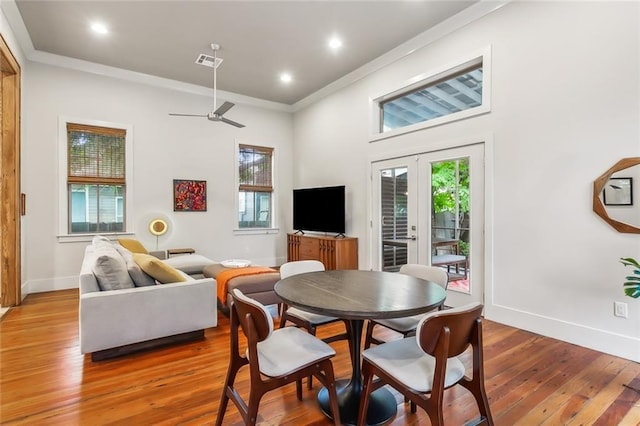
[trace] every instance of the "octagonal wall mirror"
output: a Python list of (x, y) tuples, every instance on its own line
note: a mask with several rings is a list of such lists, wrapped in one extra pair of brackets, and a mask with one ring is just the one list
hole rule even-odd
[(593, 192), (593, 211), (619, 232), (640, 234), (640, 209), (638, 192), (640, 191), (640, 157), (629, 157), (619, 161), (594, 181)]

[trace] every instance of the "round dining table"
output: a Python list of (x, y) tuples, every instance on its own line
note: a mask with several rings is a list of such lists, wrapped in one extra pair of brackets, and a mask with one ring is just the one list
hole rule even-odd
[[(363, 324), (366, 319), (396, 318), (416, 315), (430, 311), (442, 304), (446, 296), (445, 290), (438, 284), (403, 274), (387, 272), (355, 270), (332, 270), (294, 275), (276, 282), (274, 291), (287, 304), (312, 313), (337, 317), (344, 321), (349, 334), (352, 370), (350, 380), (337, 380), (337, 389), (341, 420), (345, 424), (356, 424), (363, 387), (361, 369), (361, 347)], [(372, 425), (384, 424), (396, 415), (397, 403), (392, 393), (383, 387), (371, 394), (366, 423)], [(331, 418), (331, 413), (327, 389), (323, 388), (318, 395), (319, 405), (324, 414)]]

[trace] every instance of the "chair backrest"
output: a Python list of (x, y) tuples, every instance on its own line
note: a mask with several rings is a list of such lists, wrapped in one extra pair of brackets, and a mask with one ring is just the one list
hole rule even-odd
[(294, 261), (285, 263), (280, 266), (279, 272), (282, 279), (298, 274), (311, 272), (324, 271), (325, 269), (324, 265), (322, 262), (315, 260), (303, 260), (301, 261)]
[(445, 269), (435, 266), (430, 266), (418, 264), (406, 264), (401, 266), (399, 273), (434, 282), (442, 287), (446, 290), (448, 283), (448, 275)]
[(259, 342), (268, 338), (273, 331), (274, 327), (273, 320), (270, 314), (264, 305), (257, 301), (244, 295), (239, 289), (235, 288), (232, 290), (233, 300), (233, 308), (238, 312), (238, 318), (244, 334), (248, 337), (249, 324), (248, 324), (247, 315), (249, 313), (257, 333), (257, 341)]
[(419, 346), (428, 354), (435, 356), (436, 348), (440, 339), (442, 334), (448, 332), (449, 336), (448, 346), (446, 356), (448, 358), (460, 355), (469, 345), (473, 343), (474, 333), (478, 331), (477, 327), (480, 327), (481, 313), (484, 306), (480, 303), (472, 303), (463, 306), (446, 310), (433, 312), (426, 315), (417, 326), (416, 337)]

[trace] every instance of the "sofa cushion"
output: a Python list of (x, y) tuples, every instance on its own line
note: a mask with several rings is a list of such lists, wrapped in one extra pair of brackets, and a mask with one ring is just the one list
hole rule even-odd
[(141, 287), (155, 285), (156, 283), (155, 279), (143, 271), (138, 264), (134, 261), (133, 257), (133, 253), (128, 250), (124, 247), (116, 243), (114, 246), (124, 259), (127, 267), (127, 270), (136, 287)]
[(102, 235), (95, 235), (92, 240), (92, 245), (95, 246), (106, 243), (111, 244), (112, 244), (110, 239)]
[(113, 246), (105, 244), (100, 244), (95, 247), (95, 262), (93, 266), (93, 272), (96, 277), (100, 289), (104, 291), (109, 290), (115, 290), (129, 288), (133, 288), (134, 284), (128, 272), (125, 260)]
[(133, 253), (137, 253), (148, 254), (148, 252), (144, 246), (137, 240), (136, 239), (132, 239), (120, 238), (122, 239), (118, 239), (118, 243)]
[(202, 274), (203, 268), (209, 265), (215, 264), (216, 262), (201, 255), (195, 254), (174, 256), (164, 260), (165, 263), (188, 274)]
[(148, 274), (159, 282), (164, 284), (168, 283), (183, 282), (187, 279), (176, 269), (151, 255), (138, 253), (133, 253), (133, 259), (144, 272)]

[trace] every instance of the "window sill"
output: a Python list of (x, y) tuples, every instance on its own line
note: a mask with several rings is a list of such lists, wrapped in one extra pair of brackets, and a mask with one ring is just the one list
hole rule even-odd
[(111, 239), (127, 236), (132, 236), (136, 235), (132, 232), (121, 232), (119, 233), (98, 233), (76, 234), (58, 235), (57, 238), (59, 243), (64, 243), (87, 242), (91, 242), (95, 235), (102, 235)]
[(240, 229), (234, 229), (233, 232), (234, 235), (257, 235), (276, 234), (280, 233), (279, 228), (244, 228)]

